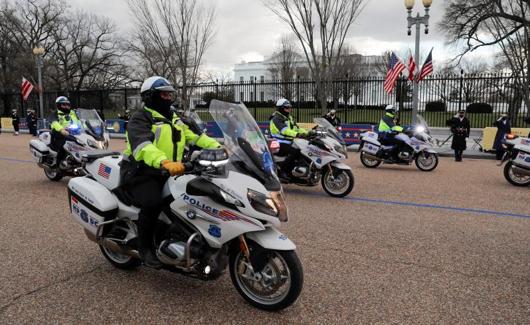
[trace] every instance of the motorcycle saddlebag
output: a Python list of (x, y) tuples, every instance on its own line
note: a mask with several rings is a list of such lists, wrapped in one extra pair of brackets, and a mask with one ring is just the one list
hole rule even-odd
[(77, 177), (71, 179), (68, 184), (68, 194), (72, 218), (90, 232), (95, 235), (97, 231), (98, 224), (104, 221), (112, 219), (117, 215), (118, 209), (118, 203), (116, 199), (107, 188), (95, 181), (86, 177)]
[(42, 162), (42, 158), (45, 156), (49, 155), (50, 153), (48, 146), (39, 140), (35, 139), (31, 140), (29, 145), (30, 147), (30, 151), (34, 160), (37, 162)]

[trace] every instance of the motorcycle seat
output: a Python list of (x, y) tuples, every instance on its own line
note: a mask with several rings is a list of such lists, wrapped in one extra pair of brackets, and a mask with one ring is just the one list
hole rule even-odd
[(97, 159), (109, 156), (120, 156), (121, 154), (120, 152), (107, 150), (93, 150), (91, 151), (87, 151), (82, 153), (81, 156), (84, 161), (89, 162), (93, 161)]

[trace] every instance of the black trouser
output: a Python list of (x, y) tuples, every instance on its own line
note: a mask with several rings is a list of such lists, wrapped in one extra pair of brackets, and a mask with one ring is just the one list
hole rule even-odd
[(161, 176), (157, 176), (157, 170), (144, 168), (140, 168), (135, 175), (130, 178), (125, 180), (125, 186), (123, 188), (128, 195), (134, 205), (140, 208), (138, 223), (138, 232), (140, 249), (153, 249), (153, 234), (156, 226), (157, 220), (163, 206), (162, 190), (167, 178)]
[(381, 140), (381, 143), (385, 145), (392, 145), (393, 147), (391, 151), (390, 152), (390, 157), (392, 157), (397, 156), (397, 155), (403, 146), (404, 142), (401, 140), (395, 138), (396, 134), (392, 133), (386, 133)]
[(462, 159), (463, 151), (465, 150), (459, 150), (455, 149), (454, 152), (455, 150), (455, 160), (457, 161), (461, 161)]
[(66, 155), (66, 151), (64, 149), (64, 145), (66, 141), (66, 137), (59, 133), (60, 132), (52, 131), (52, 134), (50, 146), (53, 150), (57, 152), (57, 164), (58, 164), (64, 159)]
[(300, 153), (300, 149), (295, 148), (290, 144), (284, 143), (280, 143), (280, 149), (278, 155), (279, 156), (287, 156), (287, 157), (280, 165), (280, 167), (284, 173), (290, 175), (290, 173), (294, 167), (294, 163)]

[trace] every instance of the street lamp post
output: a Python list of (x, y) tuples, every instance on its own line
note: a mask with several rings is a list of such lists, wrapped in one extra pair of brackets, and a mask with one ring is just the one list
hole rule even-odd
[(33, 53), (36, 57), (36, 62), (38, 73), (39, 96), (39, 108), (40, 118), (44, 118), (43, 98), (43, 94), (42, 89), (43, 91), (42, 82), (42, 76), (41, 69), (43, 65), (42, 55), (43, 55), (45, 50), (41, 46), (33, 48)]
[[(417, 13), (416, 17), (412, 17), (412, 10), (415, 4), (415, 0), (405, 0), (404, 2), (408, 13), (407, 22), (408, 20), (408, 31), (407, 35), (411, 36), (411, 30), (412, 26), (416, 25), (415, 52), (415, 60), (416, 64), (419, 64), (420, 40), (420, 34), (421, 24), (425, 24), (425, 34), (428, 34), (429, 28), (429, 10), (433, 0), (422, 0), (425, 10), (425, 15), (421, 17), (419, 13)], [(413, 109), (412, 111), (413, 123), (415, 123), (417, 118), (419, 100), (418, 102), (419, 89), (418, 84), (414, 79), (413, 86)]]

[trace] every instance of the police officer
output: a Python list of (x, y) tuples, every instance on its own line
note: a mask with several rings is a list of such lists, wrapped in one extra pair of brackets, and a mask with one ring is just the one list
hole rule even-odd
[(69, 134), (68, 127), (73, 124), (80, 126), (80, 122), (74, 110), (71, 110), (70, 101), (66, 96), (58, 96), (55, 101), (57, 110), (51, 115), (49, 119), (51, 123), (52, 134), (51, 145), (52, 149), (58, 153), (57, 158), (57, 165), (61, 162), (66, 153), (63, 147), (67, 137)]
[(28, 110), (26, 119), (30, 134), (33, 136), (37, 136), (37, 117), (34, 110)]
[(129, 121), (126, 136), (128, 141), (121, 167), (122, 178), (124, 191), (129, 195), (134, 205), (140, 207), (140, 213), (138, 222), (139, 252), (144, 264), (151, 267), (158, 268), (162, 265), (156, 257), (152, 238), (157, 219), (163, 202), (162, 189), (167, 177), (162, 176), (161, 169), (168, 171), (171, 176), (182, 175), (186, 169), (182, 161), (185, 145), (196, 145), (202, 148), (216, 148), (221, 147), (219, 143), (205, 134), (199, 136), (189, 130), (187, 126), (179, 122), (178, 116), (170, 109), (174, 98), (175, 90), (168, 80), (158, 75), (145, 79), (141, 87), (141, 97), (146, 107), (134, 113)]
[(293, 166), (294, 162), (300, 153), (300, 149), (292, 147), (292, 140), (297, 137), (307, 135), (308, 131), (302, 128), (298, 127), (291, 114), (292, 106), (288, 100), (283, 97), (276, 102), (276, 110), (271, 117), (270, 122), (270, 135), (280, 143), (280, 148), (278, 156), (288, 156), (280, 166), (280, 177), (288, 179)]
[(12, 135), (18, 136), (19, 134), (19, 118), (17, 109), (13, 109), (12, 112), (11, 116), (12, 120), (12, 124), (14, 129), (14, 134)]
[(323, 116), (329, 123), (335, 127), (339, 127), (341, 123), (341, 122), (340, 118), (336, 115), (336, 111), (335, 109), (331, 109), (327, 114)]
[(391, 157), (393, 157), (396, 152), (398, 152), (402, 144), (400, 140), (395, 138), (396, 134), (403, 131), (403, 127), (400, 126), (396, 108), (392, 105), (387, 105), (385, 108), (385, 115), (381, 119), (378, 127), (378, 131), (382, 142), (389, 145), (395, 145), (391, 152)]

